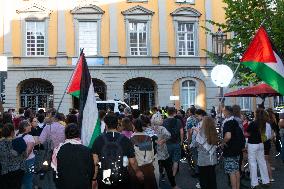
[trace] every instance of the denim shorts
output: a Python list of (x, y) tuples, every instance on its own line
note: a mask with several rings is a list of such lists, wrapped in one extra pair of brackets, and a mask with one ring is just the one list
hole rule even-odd
[(231, 174), (237, 171), (239, 171), (239, 162), (240, 156), (235, 156), (233, 157), (224, 157), (224, 169), (226, 174)]
[(170, 158), (171, 158), (173, 162), (179, 162), (181, 158), (181, 148), (179, 143), (175, 144), (167, 144), (168, 154), (169, 152)]

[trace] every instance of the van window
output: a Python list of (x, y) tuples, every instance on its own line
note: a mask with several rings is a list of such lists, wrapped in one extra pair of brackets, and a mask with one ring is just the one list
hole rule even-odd
[(126, 105), (124, 104), (118, 103), (118, 108), (120, 112), (123, 112), (126, 107)]
[(103, 110), (107, 111), (109, 109), (112, 111), (114, 111), (115, 104), (113, 103), (97, 103), (97, 105), (98, 111)]

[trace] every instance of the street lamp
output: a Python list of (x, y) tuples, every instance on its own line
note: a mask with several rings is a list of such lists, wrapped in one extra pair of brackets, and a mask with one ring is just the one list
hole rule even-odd
[[(223, 60), (223, 55), (226, 54), (226, 47), (225, 42), (227, 38), (227, 36), (226, 34), (222, 32), (221, 28), (219, 28), (217, 32), (212, 34), (212, 51), (215, 57), (213, 58), (217, 58), (218, 64), (222, 64)], [(223, 86), (217, 85), (219, 88), (219, 99), (220, 103), (224, 103), (223, 92)], [(221, 72), (218, 73), (221, 74)]]
[(223, 61), (223, 57), (226, 53), (226, 46), (225, 41), (226, 43), (227, 36), (226, 34), (222, 32), (221, 28), (219, 28), (217, 32), (212, 34), (212, 51), (214, 55), (214, 59), (215, 59), (218, 65), (214, 67), (211, 73), (211, 77), (213, 82), (219, 87), (219, 112), (221, 113), (222, 106), (224, 103), (224, 97), (223, 87), (224, 87), (228, 86), (230, 82), (233, 77), (233, 73), (229, 67), (225, 65), (220, 65)]

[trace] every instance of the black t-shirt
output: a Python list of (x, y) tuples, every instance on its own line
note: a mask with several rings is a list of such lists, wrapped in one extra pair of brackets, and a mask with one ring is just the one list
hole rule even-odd
[(182, 123), (179, 119), (173, 118), (168, 118), (164, 120), (163, 125), (170, 133), (171, 134), (171, 138), (168, 140), (167, 139), (167, 144), (173, 144), (171, 143), (177, 144), (175, 143), (180, 143), (181, 138), (180, 133), (180, 129), (184, 128), (183, 127)]
[(57, 168), (58, 172), (57, 187), (59, 189), (80, 189), (78, 188), (87, 189), (92, 189), (92, 179), (94, 175), (94, 164), (92, 154), (89, 148), (82, 145), (76, 145), (68, 143), (62, 146), (59, 151), (57, 155)]
[(238, 122), (234, 119), (231, 120), (227, 121), (224, 124), (223, 131), (223, 135), (224, 137), (226, 133), (229, 132), (231, 133), (231, 139), (227, 142), (225, 147), (223, 151), (223, 156), (226, 157), (232, 157), (240, 155), (240, 151), (235, 151), (236, 147), (232, 145), (239, 145), (235, 143), (237, 142), (235, 141), (239, 141), (237, 137), (241, 137), (237, 135), (237, 129), (242, 129), (239, 126)]
[(251, 135), (248, 138), (248, 143), (251, 144), (257, 144), (262, 143), (261, 136), (257, 123), (254, 121), (250, 123), (248, 127), (247, 132)]
[[(104, 143), (105, 143), (103, 138), (102, 135), (106, 135), (108, 140), (109, 141), (111, 142), (117, 140), (118, 136), (121, 135), (120, 133), (116, 132), (108, 132), (104, 134), (103, 134), (96, 138), (92, 147), (92, 152), (93, 154), (97, 154), (100, 160), (101, 154), (101, 150), (103, 149)], [(122, 148), (123, 152), (123, 156), (127, 156), (129, 158), (133, 158), (135, 157), (135, 153), (133, 145), (129, 139), (127, 137), (123, 136), (124, 137), (120, 140), (120, 144)]]

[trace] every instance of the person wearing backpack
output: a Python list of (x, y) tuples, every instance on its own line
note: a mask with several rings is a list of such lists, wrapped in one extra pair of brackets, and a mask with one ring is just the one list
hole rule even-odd
[[(135, 131), (131, 138), (130, 139), (133, 145), (134, 145), (135, 155), (139, 167), (143, 173), (144, 175), (144, 183), (139, 182), (139, 180), (135, 178), (131, 179), (133, 182), (133, 187), (137, 188), (138, 189), (147, 189), (149, 188), (154, 189), (158, 189), (157, 185), (154, 172), (154, 168), (153, 164), (154, 158), (154, 150), (152, 138), (144, 133), (143, 130), (143, 122), (140, 118), (133, 121), (133, 126), (134, 124)], [(130, 172), (132, 172), (131, 170), (130, 168)]]
[(163, 125), (170, 133), (171, 135), (171, 137), (168, 141), (167, 139), (167, 147), (171, 160), (172, 158), (173, 164), (173, 176), (176, 176), (178, 168), (178, 162), (180, 161), (181, 157), (181, 146), (183, 142), (183, 138), (184, 134), (183, 126), (180, 120), (174, 118), (176, 114), (176, 111), (174, 107), (169, 107), (168, 110), (168, 118), (164, 120)]
[(262, 108), (261, 110), (260, 108), (256, 110), (255, 115), (255, 120), (249, 124), (249, 126), (247, 132), (249, 133), (248, 142), (248, 159), (250, 171), (251, 185), (252, 188), (257, 188), (259, 184), (258, 180), (257, 171), (257, 167), (259, 167), (260, 172), (263, 185), (268, 186), (270, 182), (269, 177), (266, 161), (265, 160), (264, 145), (263, 143), (266, 139), (265, 132), (266, 134), (266, 124), (267, 118), (266, 113)]
[(234, 118), (233, 114), (233, 110), (231, 106), (224, 106), (223, 111), (225, 118), (223, 125), (223, 141), (222, 145), (223, 149), (224, 165), (225, 173), (229, 175), (230, 179), (231, 187), (233, 189), (239, 189), (240, 187), (240, 174), (239, 167), (240, 155), (245, 147), (245, 139), (243, 133), (243, 132), (239, 126), (239, 124)]
[(117, 131), (118, 121), (117, 116), (113, 113), (109, 113), (105, 116), (104, 121), (106, 125), (107, 132), (97, 137), (93, 144), (92, 149), (93, 157), (95, 165), (95, 175), (93, 180), (98, 182), (98, 189), (115, 189), (117, 188), (130, 189), (128, 170), (128, 164), (130, 165), (139, 181), (143, 183), (144, 177), (142, 172), (138, 166), (137, 161), (135, 157), (135, 151), (133, 145), (129, 139), (121, 134)]

